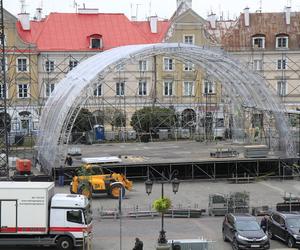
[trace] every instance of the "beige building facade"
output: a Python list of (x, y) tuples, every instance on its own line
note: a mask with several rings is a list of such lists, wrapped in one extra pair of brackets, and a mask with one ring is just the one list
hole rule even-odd
[[(9, 129), (12, 134), (28, 134), (33, 133), (38, 130), (38, 121), (40, 113), (38, 76), (37, 67), (38, 55), (36, 45), (24, 43), (17, 32), (18, 19), (5, 10), (4, 12), (5, 40), (5, 60), (6, 82), (6, 91), (4, 91), (4, 82), (3, 73), (1, 76), (1, 81), (0, 96), (2, 104), (2, 114), (4, 114), (3, 102), (4, 96), (4, 92), (6, 92), (7, 106), (7, 112), (11, 121)], [(2, 68), (3, 70), (3, 59), (1, 53)]]

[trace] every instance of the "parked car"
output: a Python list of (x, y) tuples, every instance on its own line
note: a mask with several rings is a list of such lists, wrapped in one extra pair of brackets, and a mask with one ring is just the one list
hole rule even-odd
[(245, 249), (269, 249), (270, 247), (269, 238), (260, 227), (260, 226), (256, 220), (256, 218), (248, 214), (236, 214), (230, 213), (225, 216), (223, 223), (222, 232), (224, 241), (230, 241), (234, 250)]
[(225, 216), (228, 211), (228, 200), (226, 195), (220, 194), (210, 194), (209, 197), (208, 212), (209, 216), (220, 215)]
[(267, 222), (267, 227), (269, 238), (272, 239), (277, 238), (283, 241), (287, 244), (289, 248), (294, 248), (297, 244), (299, 247), (300, 243), (300, 215), (299, 213), (277, 212), (273, 212), (269, 218)]

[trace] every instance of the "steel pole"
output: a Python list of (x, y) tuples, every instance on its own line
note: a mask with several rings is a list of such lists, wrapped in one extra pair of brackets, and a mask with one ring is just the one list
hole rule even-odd
[(6, 74), (6, 69), (5, 50), (5, 36), (4, 21), (4, 17), (3, 0), (0, 0), (1, 18), (1, 33), (2, 53), (2, 68), (3, 74), (2, 72), (3, 82), (3, 94), (4, 114), (4, 126), (5, 140), (5, 144), (6, 164), (4, 171), (0, 171), (0, 177), (1, 175), (9, 178), (8, 163), (9, 146), (8, 139), (8, 132), (7, 105), (7, 93)]

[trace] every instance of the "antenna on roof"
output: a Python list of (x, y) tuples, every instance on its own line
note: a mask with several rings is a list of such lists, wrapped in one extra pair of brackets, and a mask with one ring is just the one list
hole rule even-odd
[(20, 0), (21, 8), (21, 13), (26, 13), (26, 8), (25, 10), (26, 4), (26, 0)]
[(76, 0), (74, 0), (73, 3), (73, 9), (74, 7), (77, 14), (78, 11), (78, 2), (77, 4)]
[(262, 0), (259, 0), (259, 12), (262, 12)]

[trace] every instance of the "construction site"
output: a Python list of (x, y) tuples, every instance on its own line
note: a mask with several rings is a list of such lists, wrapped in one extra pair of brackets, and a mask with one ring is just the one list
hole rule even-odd
[[(2, 20), (2, 63), (2, 102), (1, 142), (4, 177), (7, 173), (8, 157), (31, 158), (34, 165), (38, 164), (45, 173), (50, 174), (63, 163), (65, 156), (79, 147), (83, 156), (92, 151), (84, 149), (101, 146), (102, 153), (95, 152), (95, 156), (109, 155), (109, 148), (128, 143), (128, 148), (136, 143), (170, 142), (176, 147), (189, 140), (199, 155), (195, 158), (183, 157), (166, 157), (164, 152), (154, 160), (135, 162), (125, 161), (117, 167), (127, 165), (125, 171), (136, 165), (138, 178), (145, 175), (147, 164), (164, 164), (169, 167), (179, 163), (183, 178), (233, 177), (232, 175), (262, 176), (267, 175), (282, 177), (287, 173), (295, 174), (298, 170), (297, 165), (299, 139), (298, 94), (297, 74), (299, 67), (297, 55), (286, 49), (271, 50), (272, 46), (286, 46), (289, 37), (289, 48), (293, 49), (294, 43), (292, 35), (280, 35), (269, 44), (270, 34), (250, 35), (256, 32), (257, 25), (255, 16), (259, 15), (266, 25), (271, 16), (264, 13), (250, 13), (247, 8), (237, 20), (217, 19), (215, 15), (210, 15), (207, 21), (196, 15), (189, 3), (179, 4), (174, 16), (169, 20), (149, 19), (149, 23), (132, 21), (140, 29), (149, 24), (153, 39), (163, 35), (163, 43), (155, 45), (130, 45), (121, 49), (103, 51), (102, 37), (91, 35), (90, 39), (100, 51), (62, 52), (58, 44), (57, 51), (52, 51), (37, 40), (28, 36), (29, 32), (34, 36), (39, 26), (47, 28), (41, 9), (37, 9), (34, 20), (30, 21), (23, 2), (18, 19), (3, 9)], [(191, 15), (203, 23), (206, 35), (193, 34), (184, 36), (183, 44), (174, 44), (179, 34), (185, 31), (178, 27), (186, 22), (185, 18)], [(273, 14), (279, 19), (273, 34), (298, 18), (298, 13), (293, 14), (288, 7), (283, 13)], [(147, 152), (135, 154), (122, 151), (121, 145), (117, 155), (147, 158)], [(88, 16), (91, 10), (77, 9), (78, 13), (65, 17), (76, 21), (76, 15)], [(244, 34), (229, 44), (237, 27)], [(194, 33), (193, 23), (186, 27), (189, 33)], [(251, 147), (259, 151), (258, 155), (251, 156)], [(55, 22), (57, 14), (46, 18)], [(227, 170), (218, 174), (219, 165)], [(176, 149), (178, 155), (186, 149)], [(102, 15), (93, 10), (92, 14)], [(199, 48), (193, 44), (204, 46)], [(246, 31), (248, 26), (252, 31)], [(200, 173), (194, 170), (199, 168)]]

